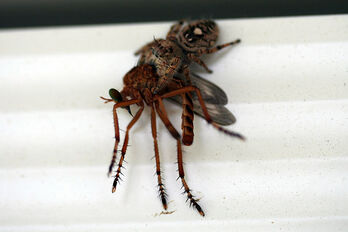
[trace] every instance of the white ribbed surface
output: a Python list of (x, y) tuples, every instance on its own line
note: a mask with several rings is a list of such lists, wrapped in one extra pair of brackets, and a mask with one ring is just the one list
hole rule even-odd
[[(0, 231), (130, 231), (280, 231), (345, 231), (348, 227), (348, 15), (335, 16), (305, 17), (218, 21), (221, 32), (220, 43), (242, 38), (241, 44), (229, 50), (223, 51), (208, 58), (207, 63), (214, 73), (206, 74), (202, 68), (196, 68), (201, 75), (221, 86), (229, 96), (229, 108), (237, 118), (237, 123), (229, 128), (244, 134), (248, 140), (244, 143), (228, 137), (211, 128), (200, 117), (195, 120), (195, 143), (190, 147), (186, 147), (184, 156), (188, 183), (200, 199), (206, 214), (204, 219), (186, 205), (177, 176), (175, 143), (160, 122), (158, 128), (160, 152), (169, 201), (169, 210), (176, 210), (172, 215), (159, 215), (162, 210), (157, 193), (152, 141), (148, 109), (132, 131), (124, 179), (115, 194), (111, 194), (112, 179), (105, 177), (113, 146), (112, 104), (104, 105), (98, 96), (106, 96), (110, 87), (122, 89), (122, 77), (138, 60), (132, 55), (136, 49), (153, 38), (164, 37), (171, 23), (134, 25), (81, 27), (4, 31), (0, 32)], [(168, 103), (167, 108), (176, 127), (180, 128), (180, 109)], [(120, 126), (124, 129), (130, 117), (126, 111), (120, 111)]]

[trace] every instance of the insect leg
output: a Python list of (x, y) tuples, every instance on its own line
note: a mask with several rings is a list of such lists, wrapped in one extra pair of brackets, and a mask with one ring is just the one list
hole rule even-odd
[(157, 100), (156, 98), (155, 104), (156, 110), (162, 121), (165, 125), (168, 130), (175, 139), (180, 139), (181, 136), (171, 123), (168, 118), (166, 111), (164, 107), (162, 99), (158, 98)]
[(197, 87), (191, 86), (185, 86), (187, 87), (183, 87), (180, 89), (175, 90), (165, 94), (161, 95), (161, 98), (166, 98), (185, 93), (190, 92), (196, 92), (200, 104), (202, 108), (203, 113), (207, 122), (213, 126), (220, 131), (231, 136), (237, 137), (238, 138), (242, 140), (245, 140), (244, 136), (243, 136), (240, 134), (226, 129), (222, 127), (213, 121), (210, 116), (206, 107), (203, 99), (201, 95), (200, 91)]
[(170, 30), (167, 34), (166, 39), (168, 39), (172, 40), (176, 38), (176, 36), (180, 30), (183, 24), (184, 24), (184, 20), (181, 20), (179, 21), (175, 24), (171, 26)]
[(188, 58), (193, 61), (202, 66), (208, 73), (212, 73), (212, 69), (211, 71), (204, 62), (199, 58), (192, 53), (190, 53), (189, 55), (188, 53)]
[(191, 190), (187, 184), (185, 178), (185, 176), (183, 166), (183, 161), (181, 144), (180, 140), (177, 140), (177, 152), (178, 166), (179, 176), (181, 180), (186, 193), (188, 198), (189, 201), (190, 199), (190, 205), (194, 207), (199, 212), (201, 216), (205, 216), (205, 215), (202, 209), (198, 203), (197, 204), (198, 200), (195, 199), (191, 192)]
[[(108, 176), (110, 176), (111, 173), (115, 162), (116, 161), (117, 151), (118, 146), (120, 139), (119, 133), (119, 129), (118, 118), (116, 109), (120, 107), (123, 107), (138, 103), (141, 100), (134, 99), (136, 100), (132, 100), (121, 102), (114, 104), (113, 109), (114, 128), (115, 130), (115, 142), (113, 152), (112, 159), (109, 166), (108, 172)], [(110, 100), (102, 97), (101, 97), (101, 98), (105, 100)], [(112, 99), (111, 101), (113, 101)]]
[[(188, 186), (186, 182), (184, 177), (184, 173), (182, 157), (182, 151), (180, 138), (176, 138), (177, 142), (177, 149), (179, 177), (180, 178), (181, 178), (182, 183), (188, 198), (190, 201), (190, 205), (191, 205), (196, 208), (199, 213), (203, 216), (205, 215), (202, 209), (197, 202), (197, 201), (191, 193), (191, 189)], [(170, 129), (168, 125), (171, 125), (164, 107), (161, 98), (157, 98), (156, 104), (157, 102), (156, 109), (161, 119), (165, 125), (168, 129), (170, 131), (173, 129), (175, 130), (175, 128)], [(177, 130), (176, 133), (178, 134)]]
[(154, 142), (154, 146), (156, 163), (156, 171), (158, 183), (159, 191), (162, 203), (164, 209), (167, 210), (167, 195), (165, 191), (164, 185), (162, 182), (160, 166), (160, 160), (158, 147), (157, 138), (156, 119), (156, 115), (155, 110), (153, 104), (151, 104), (151, 122), (152, 134)]
[(238, 39), (232, 42), (219, 45), (216, 45), (218, 46), (212, 48), (208, 48), (200, 49), (198, 52), (199, 56), (203, 54), (209, 54), (214, 53), (226, 47), (240, 43), (241, 41), (242, 40)]
[(129, 132), (132, 127), (137, 121), (140, 117), (144, 109), (144, 105), (142, 101), (140, 100), (137, 101), (140, 103), (141, 103), (140, 108), (137, 112), (136, 114), (128, 125), (127, 127), (123, 145), (122, 147), (120, 161), (119, 159), (118, 169), (117, 169), (115, 178), (113, 184), (112, 192), (115, 192), (116, 190), (116, 186), (120, 178), (121, 170), (124, 159), (126, 152), (128, 144), (129, 136)]

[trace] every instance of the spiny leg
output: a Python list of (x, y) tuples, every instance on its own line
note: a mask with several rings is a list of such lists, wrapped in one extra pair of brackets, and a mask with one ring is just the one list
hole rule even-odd
[(191, 192), (191, 190), (186, 182), (185, 177), (183, 166), (182, 149), (180, 140), (177, 140), (177, 152), (178, 166), (179, 176), (181, 180), (189, 201), (190, 201), (190, 206), (193, 206), (200, 214), (200, 215), (204, 217), (205, 215), (202, 209), (198, 203), (197, 204), (198, 200), (195, 199)]
[(116, 173), (116, 175), (113, 184), (112, 192), (114, 193), (116, 190), (117, 183), (119, 182), (120, 178), (121, 170), (122, 166), (125, 156), (128, 144), (129, 136), (129, 132), (132, 127), (137, 121), (140, 117), (144, 109), (144, 105), (143, 105), (142, 101), (138, 102), (141, 103), (140, 109), (138, 110), (136, 114), (128, 125), (127, 127), (125, 136), (124, 141), (121, 152), (121, 155)]
[(240, 43), (241, 41), (242, 40), (238, 39), (232, 42), (219, 45), (215, 46), (217, 47), (209, 48), (205, 48), (201, 49), (197, 52), (199, 57), (200, 56), (203, 54), (209, 54), (214, 53), (226, 47)]
[(162, 204), (164, 209), (167, 210), (167, 195), (165, 191), (164, 185), (162, 182), (160, 166), (160, 160), (158, 147), (157, 138), (156, 119), (156, 115), (155, 110), (153, 104), (151, 104), (151, 122), (152, 134), (154, 142), (154, 146), (156, 163), (156, 171), (158, 183), (160, 197), (161, 197)]
[(240, 134), (226, 129), (222, 127), (213, 121), (210, 116), (206, 107), (203, 99), (201, 95), (200, 91), (197, 87), (191, 86), (185, 86), (187, 87), (183, 87), (180, 89), (175, 90), (165, 94), (161, 95), (161, 98), (166, 98), (185, 93), (195, 91), (198, 97), (198, 99), (202, 108), (203, 113), (207, 122), (213, 126), (220, 131), (231, 136), (237, 137), (238, 138), (242, 140), (245, 140), (244, 136), (243, 136)]
[(116, 103), (113, 107), (113, 116), (114, 122), (115, 136), (115, 140), (113, 152), (112, 158), (109, 167), (108, 171), (108, 175), (109, 177), (111, 173), (116, 160), (117, 152), (118, 145), (120, 141), (119, 131), (119, 127), (117, 113), (116, 108), (117, 110), (117, 105)]
[[(117, 151), (118, 146), (120, 139), (119, 133), (119, 129), (118, 118), (116, 109), (120, 107), (125, 107), (134, 104), (138, 103), (142, 100), (134, 99), (132, 100), (125, 101), (123, 102), (119, 102), (115, 104), (114, 103), (113, 110), (114, 128), (115, 130), (115, 141), (112, 158), (109, 167), (108, 171), (108, 175), (109, 177), (111, 173), (115, 162), (116, 161)], [(99, 97), (104, 100), (106, 101), (104, 103), (112, 102), (115, 100), (102, 97)]]
[[(176, 138), (177, 142), (177, 149), (179, 177), (180, 178), (181, 178), (182, 183), (188, 198), (190, 201), (190, 205), (196, 208), (197, 211), (203, 216), (205, 215), (202, 209), (197, 202), (198, 202), (191, 193), (191, 191), (186, 182), (184, 176), (184, 172), (182, 158), (182, 151), (180, 138)], [(159, 103), (159, 105), (156, 105), (156, 109), (158, 114), (165, 125), (168, 129), (170, 131), (173, 129), (175, 130), (175, 128), (170, 129), (169, 128), (171, 124), (167, 124), (170, 123), (169, 119), (168, 119), (166, 111), (160, 97), (155, 101)], [(178, 133), (177, 130), (176, 133)]]

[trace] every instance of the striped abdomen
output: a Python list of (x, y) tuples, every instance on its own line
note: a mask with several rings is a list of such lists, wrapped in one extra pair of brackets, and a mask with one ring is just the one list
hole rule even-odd
[(193, 121), (194, 117), (193, 110), (193, 106), (192, 97), (190, 93), (184, 93), (186, 94), (182, 94), (182, 104), (183, 108), (182, 119), (182, 127), (183, 135), (182, 140), (183, 144), (188, 146), (192, 144), (193, 142), (194, 133), (193, 132)]

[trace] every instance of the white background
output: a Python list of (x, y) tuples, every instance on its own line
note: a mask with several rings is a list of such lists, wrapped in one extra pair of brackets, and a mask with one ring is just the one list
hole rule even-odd
[[(241, 44), (204, 59), (214, 73), (208, 75), (201, 67), (192, 67), (201, 75), (222, 87), (229, 97), (228, 107), (237, 118), (237, 124), (227, 128), (240, 132), (247, 137), (247, 142), (241, 142), (218, 132), (200, 118), (195, 119), (195, 141), (191, 147), (184, 147), (184, 157), (187, 179), (206, 214), (204, 219), (186, 203), (177, 175), (175, 142), (158, 119), (160, 153), (169, 202), (169, 211), (176, 211), (169, 215), (160, 215), (162, 208), (157, 192), (149, 114), (148, 109), (131, 131), (130, 143), (126, 157), (127, 161), (124, 180), (115, 193), (111, 193), (112, 178), (106, 177), (114, 142), (112, 111), (112, 104), (103, 104), (98, 96), (107, 96), (109, 88), (122, 89), (122, 77), (138, 62), (133, 52), (154, 37), (163, 38), (172, 23), (94, 26), (41, 29), (10, 30), (0, 31), (0, 231), (150, 231), (176, 231), (180, 230), (219, 231), (346, 231), (348, 223), (348, 15), (332, 16), (229, 20), (218, 21), (221, 33), (219, 44), (241, 38)], [(180, 128), (181, 109), (168, 102), (166, 106), (176, 127)], [(121, 128), (124, 129), (131, 118), (126, 111), (120, 110), (119, 115)]]

